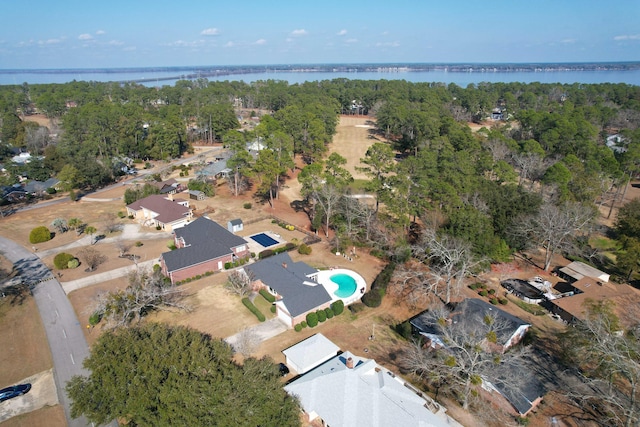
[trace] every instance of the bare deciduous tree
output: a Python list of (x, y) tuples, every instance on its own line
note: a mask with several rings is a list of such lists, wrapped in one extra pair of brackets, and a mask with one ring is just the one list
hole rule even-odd
[(470, 274), (472, 269), (481, 261), (474, 258), (470, 245), (458, 239), (446, 235), (438, 236), (434, 230), (426, 228), (419, 243), (412, 248), (414, 257), (429, 265), (432, 285), (429, 289), (441, 296), (444, 295), (444, 301), (449, 304), (452, 296), (458, 293), (462, 286), (465, 278)]
[(564, 342), (568, 358), (581, 369), (583, 380), (589, 387), (590, 393), (572, 391), (569, 396), (584, 407), (597, 409), (597, 416), (603, 420), (605, 424), (630, 427), (640, 424), (640, 358), (640, 342), (638, 338), (638, 301), (629, 301), (628, 307), (624, 307), (625, 319), (618, 318), (614, 312), (614, 303), (609, 301), (587, 303), (585, 317), (566, 332)]
[(183, 292), (170, 284), (165, 284), (163, 276), (160, 272), (151, 272), (144, 270), (132, 272), (129, 276), (129, 285), (126, 289), (103, 294), (99, 297), (95, 311), (101, 315), (106, 321), (107, 327), (114, 327), (125, 326), (134, 321), (138, 322), (143, 316), (152, 311), (177, 309), (189, 311), (189, 306), (183, 302)]
[(87, 266), (87, 271), (94, 271), (98, 266), (106, 261), (107, 257), (94, 248), (90, 247), (87, 247), (78, 252), (79, 256), (82, 260)]
[(516, 376), (520, 366), (527, 357), (528, 349), (520, 346), (507, 352), (500, 351), (499, 337), (509, 326), (507, 322), (496, 316), (477, 312), (466, 312), (464, 316), (457, 316), (453, 319), (450, 311), (444, 305), (437, 305), (428, 311), (426, 315), (438, 338), (433, 338), (433, 345), (425, 345), (421, 342), (415, 342), (407, 348), (402, 357), (401, 362), (404, 368), (419, 376), (438, 388), (445, 387), (444, 391), (450, 393), (458, 398), (464, 409), (468, 409), (471, 397), (477, 392), (484, 381), (498, 380), (502, 383), (516, 388), (519, 384)]
[(124, 257), (126, 253), (130, 250), (133, 245), (132, 241), (127, 241), (121, 238), (120, 238), (115, 241), (114, 246), (118, 249), (120, 257)]
[(596, 213), (593, 208), (579, 203), (568, 203), (558, 206), (546, 202), (537, 214), (524, 218), (516, 223), (514, 230), (516, 236), (529, 241), (544, 249), (545, 254), (543, 267), (545, 271), (549, 270), (553, 256), (561, 250), (571, 244), (572, 240), (581, 233), (587, 232), (595, 217)]
[(253, 291), (252, 285), (255, 280), (255, 276), (253, 272), (242, 269), (243, 270), (236, 270), (230, 273), (227, 280), (225, 287), (229, 292), (241, 296), (245, 296)]
[(104, 229), (107, 233), (113, 233), (120, 230), (121, 226), (118, 221), (118, 218), (116, 214), (112, 212), (105, 212), (101, 217)]
[(237, 334), (236, 339), (233, 345), (233, 350), (241, 354), (245, 357), (248, 357), (256, 351), (261, 341), (259, 335), (251, 328), (245, 328)]

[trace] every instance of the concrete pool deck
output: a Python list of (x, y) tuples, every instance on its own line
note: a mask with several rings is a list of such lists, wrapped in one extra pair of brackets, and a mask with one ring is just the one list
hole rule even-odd
[[(366, 282), (362, 276), (353, 270), (342, 268), (333, 268), (335, 269), (321, 270), (318, 271), (316, 281), (324, 287), (332, 298), (332, 302), (340, 299), (344, 302), (345, 306), (360, 300), (364, 292), (367, 288)], [(344, 274), (349, 276), (355, 280), (356, 286), (354, 293), (347, 297), (340, 298), (334, 293), (338, 290), (339, 285), (331, 280), (331, 277), (340, 274)]]

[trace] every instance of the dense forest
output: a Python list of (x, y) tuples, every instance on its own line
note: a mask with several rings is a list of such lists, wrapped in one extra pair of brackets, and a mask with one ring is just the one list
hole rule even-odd
[[(156, 88), (133, 84), (85, 82), (0, 87), (0, 154), (7, 171), (1, 179), (6, 186), (17, 182), (19, 176), (42, 180), (56, 175), (66, 189), (95, 188), (114, 181), (122, 172), (121, 163), (176, 158), (189, 151), (192, 143), (222, 142), (234, 153), (228, 163), (235, 171), (229, 181), (235, 193), (251, 188), (266, 201), (275, 198), (285, 175), (295, 167), (296, 158), (306, 164), (300, 176), (310, 218), (316, 229), (336, 235), (336, 247), (371, 243), (389, 255), (403, 257), (420, 236), (415, 226), (433, 229), (469, 246), (471, 254), (486, 261), (500, 261), (533, 243), (546, 248), (549, 258), (559, 250), (572, 251), (575, 257), (589, 256), (579, 241), (550, 241), (542, 231), (554, 228), (543, 220), (540, 213), (572, 215), (577, 224), (571, 234), (586, 234), (587, 227), (598, 206), (610, 205), (640, 168), (640, 87), (622, 84), (566, 85), (506, 83), (470, 85), (464, 89), (456, 85), (399, 81), (365, 81), (340, 79), (291, 85), (283, 81), (213, 82), (202, 79)], [(364, 183), (354, 182), (339, 155), (324, 159), (341, 114), (365, 114), (376, 120), (375, 142), (362, 160), (362, 169), (371, 179)], [(373, 210), (344, 195), (362, 190), (375, 194), (377, 207)], [(241, 130), (237, 112), (242, 109), (260, 117), (260, 124), (251, 130)], [(30, 163), (15, 165), (8, 161), (18, 147), (35, 156)], [(55, 129), (44, 128), (24, 117), (34, 113), (46, 114)], [(255, 157), (249, 156), (246, 144), (258, 138), (266, 148)], [(483, 123), (498, 111), (499, 119), (473, 133), (468, 123)], [(618, 135), (615, 147), (606, 146), (607, 135)]]

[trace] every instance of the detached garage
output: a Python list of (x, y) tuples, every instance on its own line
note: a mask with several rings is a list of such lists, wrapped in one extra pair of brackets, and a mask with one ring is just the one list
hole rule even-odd
[(320, 333), (318, 333), (284, 350), (283, 353), (286, 358), (286, 364), (291, 368), (295, 370), (299, 375), (309, 371), (336, 356), (340, 350), (339, 347)]

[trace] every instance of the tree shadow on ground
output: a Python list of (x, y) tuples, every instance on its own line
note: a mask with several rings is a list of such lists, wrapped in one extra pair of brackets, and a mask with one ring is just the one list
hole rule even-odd
[(11, 306), (18, 306), (23, 304), (27, 298), (32, 294), (31, 290), (32, 290), (31, 286), (25, 283), (21, 283), (12, 285), (5, 287), (0, 291), (0, 295), (3, 299), (6, 298)]

